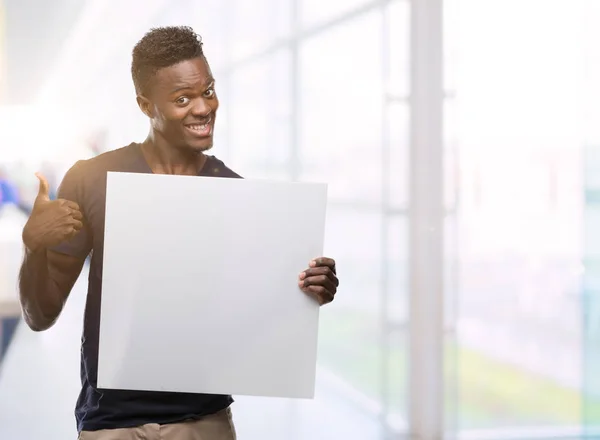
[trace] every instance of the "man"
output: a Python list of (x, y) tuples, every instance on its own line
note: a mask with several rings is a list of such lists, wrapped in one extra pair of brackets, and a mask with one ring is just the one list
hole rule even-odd
[[(137, 439), (187, 439), (228, 440), (236, 438), (229, 407), (233, 401), (230, 396), (107, 390), (97, 388), (97, 372), (100, 302), (101, 298), (106, 182), (107, 171), (210, 176), (228, 178), (241, 178), (215, 157), (205, 154), (213, 145), (213, 132), (218, 104), (214, 79), (203, 53), (201, 40), (189, 27), (167, 27), (152, 30), (141, 39), (133, 50), (132, 73), (139, 107), (149, 119), (151, 128), (147, 139), (75, 164), (66, 174), (60, 188), (57, 200), (51, 201), (48, 196), (48, 182), (39, 174), (40, 188), (32, 213), (23, 231), (26, 254), (20, 273), (20, 298), (25, 321), (35, 332), (50, 328), (58, 317), (88, 255), (92, 253), (82, 341), (81, 377), (83, 386), (75, 410), (81, 440)], [(305, 293), (311, 295), (322, 305), (333, 300), (338, 284), (334, 260), (321, 257), (310, 262), (309, 267), (300, 273), (297, 283)]]

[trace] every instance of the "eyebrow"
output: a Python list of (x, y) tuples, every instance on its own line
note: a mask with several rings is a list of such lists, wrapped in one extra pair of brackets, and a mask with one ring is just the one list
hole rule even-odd
[[(192, 86), (186, 85), (187, 86), (183, 86), (177, 87), (169, 92), (172, 94), (176, 93), (183, 90), (189, 90), (193, 88)], [(212, 77), (208, 77), (206, 81), (203, 83), (203, 87), (207, 87), (214, 84), (216, 80)]]

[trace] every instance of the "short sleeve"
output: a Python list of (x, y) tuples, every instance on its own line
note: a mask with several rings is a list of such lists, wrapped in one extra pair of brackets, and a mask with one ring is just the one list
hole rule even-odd
[(78, 204), (84, 216), (83, 223), (83, 227), (79, 233), (70, 240), (52, 248), (53, 251), (79, 258), (86, 258), (92, 250), (92, 234), (90, 226), (85, 217), (85, 207), (86, 205), (84, 180), (85, 176), (84, 171), (84, 162), (79, 161), (68, 170), (61, 183), (58, 190), (57, 198), (71, 201)]

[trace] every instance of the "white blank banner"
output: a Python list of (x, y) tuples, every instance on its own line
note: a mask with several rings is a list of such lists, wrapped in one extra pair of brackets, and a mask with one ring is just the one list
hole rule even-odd
[(108, 173), (107, 187), (105, 240), (99, 354), (98, 384), (99, 388), (309, 398), (314, 396), (319, 308), (317, 302), (302, 292), (297, 283), (299, 273), (307, 268), (310, 260), (322, 254), (323, 249), (327, 188), (324, 184), (255, 181), (238, 179), (122, 173)]

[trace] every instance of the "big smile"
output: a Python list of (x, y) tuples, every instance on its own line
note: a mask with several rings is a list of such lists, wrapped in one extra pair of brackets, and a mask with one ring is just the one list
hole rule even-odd
[(185, 126), (194, 136), (199, 137), (206, 137), (211, 135), (212, 130), (211, 117), (205, 121), (201, 123), (185, 124)]

